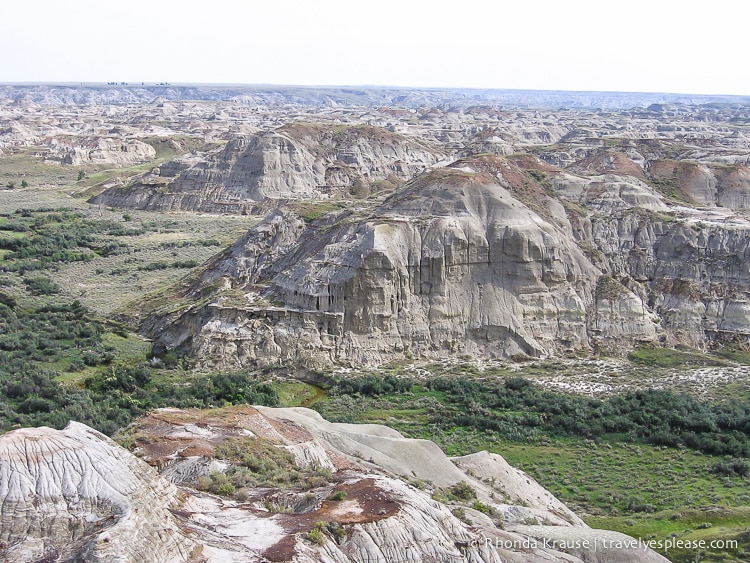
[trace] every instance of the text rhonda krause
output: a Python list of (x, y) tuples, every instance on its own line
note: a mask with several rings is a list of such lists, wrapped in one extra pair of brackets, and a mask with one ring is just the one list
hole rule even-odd
[(545, 548), (563, 551), (568, 550), (617, 550), (650, 549), (667, 552), (674, 549), (699, 550), (722, 549), (738, 549), (738, 540), (689, 540), (674, 538), (645, 540), (632, 538), (628, 539), (597, 538), (587, 539), (567, 539), (561, 540), (528, 538), (521, 540), (514, 540), (486, 537), (482, 540), (476, 540), (470, 543), (477, 547), (482, 544), (499, 549), (524, 549)]

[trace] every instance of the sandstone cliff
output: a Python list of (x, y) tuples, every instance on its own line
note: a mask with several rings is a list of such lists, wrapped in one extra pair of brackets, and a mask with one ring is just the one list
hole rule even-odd
[[(499, 455), (482, 453), (449, 461), (432, 442), (404, 439), (399, 433), (383, 426), (330, 424), (308, 409), (232, 408), (208, 411), (158, 410), (129, 429), (135, 451), (160, 470), (161, 474), (104, 436), (74, 422), (61, 432), (46, 428), (17, 430), (0, 437), (0, 557), (7, 561), (158, 562), (246, 563), (255, 561), (340, 562), (370, 561), (387, 563), (465, 561), (469, 562), (614, 561), (659, 562), (667, 560), (645, 548), (604, 551), (601, 540), (631, 539), (617, 533), (591, 529), (527, 475), (509, 466)], [(216, 459), (217, 447), (239, 437), (291, 452), (290, 463), (301, 468), (326, 468), (326, 478), (304, 488), (247, 488), (242, 499), (217, 496), (194, 489), (200, 475), (212, 471), (226, 471), (232, 460)], [(462, 521), (447, 506), (430, 498), (428, 491), (461, 484), (472, 489), (480, 500), (495, 510), (496, 520), (467, 507)], [(430, 480), (427, 491), (419, 490), (404, 480)]]

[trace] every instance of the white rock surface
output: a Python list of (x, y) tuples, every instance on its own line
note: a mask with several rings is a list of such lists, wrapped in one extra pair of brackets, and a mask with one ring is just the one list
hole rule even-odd
[[(650, 551), (619, 548), (606, 556), (595, 550), (550, 547), (549, 541), (563, 542), (610, 539), (632, 541), (621, 534), (589, 529), (560, 502), (523, 473), (511, 468), (500, 456), (483, 453), (450, 460), (431, 442), (405, 439), (397, 432), (384, 426), (331, 424), (311, 410), (234, 407), (220, 411), (159, 410), (135, 424), (152, 461), (166, 467), (164, 474), (188, 483), (190, 474), (169, 472), (181, 450), (211, 447), (229, 437), (256, 436), (274, 440), (294, 452), (299, 461), (325, 465), (334, 469), (335, 485), (324, 485), (322, 492), (258, 490), (258, 499), (304, 497), (299, 512), (270, 512), (255, 503), (240, 502), (173, 485), (151, 467), (99, 433), (73, 421), (62, 432), (47, 428), (15, 430), (0, 437), (0, 557), (10, 562), (43, 560), (119, 563), (153, 562), (158, 563), (248, 563), (257, 561), (418, 563), (465, 562), (479, 563), (563, 561), (578, 563), (585, 561), (667, 561)], [(476, 490), (478, 497), (508, 517), (504, 531), (486, 516), (466, 508), (475, 525), (469, 526), (428, 495), (397, 476), (429, 478), (435, 485), (448, 486), (464, 481)], [(345, 532), (338, 540), (326, 532), (322, 546), (305, 539), (318, 521), (337, 522)], [(344, 501), (325, 501), (333, 487), (348, 493)], [(509, 517), (537, 518), (541, 526), (523, 526)], [(509, 504), (496, 504), (495, 494), (502, 492)], [(204, 457), (220, 471), (222, 461)], [(371, 461), (359, 459), (362, 454), (371, 456)]]
[(181, 533), (168, 508), (179, 503), (178, 490), (161, 477), (150, 467), (127, 452), (103, 435), (81, 424), (71, 422), (62, 432), (46, 428), (16, 430), (0, 436), (0, 541), (6, 547), (0, 551), (7, 561), (33, 561), (49, 555), (57, 556), (52, 561), (72, 559), (111, 563), (143, 561), (166, 562), (188, 561), (197, 545)]

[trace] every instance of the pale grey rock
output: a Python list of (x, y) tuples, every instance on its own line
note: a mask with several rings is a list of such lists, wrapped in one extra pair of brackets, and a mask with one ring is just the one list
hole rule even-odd
[[(372, 561), (387, 563), (468, 561), (478, 563), (557, 561), (599, 561), (597, 554), (553, 547), (540, 538), (571, 541), (588, 538), (614, 538), (631, 542), (627, 536), (587, 528), (574, 514), (522, 472), (514, 470), (499, 456), (485, 452), (456, 459), (453, 464), (434, 444), (404, 438), (397, 432), (384, 426), (331, 424), (311, 410), (234, 407), (220, 412), (162, 409), (134, 424), (153, 463), (174, 458), (169, 448), (204, 447), (238, 435), (270, 437), (300, 455), (297, 462), (322, 461), (344, 476), (336, 486), (350, 492), (345, 501), (322, 504), (330, 486), (312, 503), (289, 500), (296, 513), (271, 513), (256, 506), (175, 486), (164, 479), (176, 465), (165, 464), (164, 477), (104, 436), (80, 424), (70, 423), (63, 432), (44, 428), (12, 431), (0, 438), (0, 554), (8, 561), (42, 560), (94, 562), (160, 562), (247, 563), (271, 560), (307, 563), (330, 561), (345, 563)], [(502, 530), (484, 516), (475, 513), (475, 526), (470, 527), (452, 514), (451, 508), (431, 499), (429, 495), (394, 477), (418, 470), (447, 485), (464, 481), (475, 488), (480, 498), (492, 502), (487, 482), (507, 490), (509, 497), (530, 506), (506, 505), (503, 513), (533, 518), (546, 525)], [(329, 535), (321, 547), (304, 539), (318, 519), (341, 522), (347, 533), (337, 540)], [(631, 561), (663, 561), (651, 551), (627, 552)], [(374, 456), (371, 462), (358, 459), (360, 450)], [(205, 460), (221, 470), (221, 462), (208, 456)], [(186, 472), (179, 479), (189, 485)], [(195, 456), (182, 459), (192, 463)]]
[(750, 328), (750, 318), (744, 305), (750, 285), (750, 271), (746, 265), (750, 249), (750, 226), (745, 221), (734, 224), (710, 222), (684, 222), (641, 212), (615, 218), (597, 217), (579, 234), (601, 250), (610, 273), (613, 277), (630, 279), (642, 287), (649, 310), (660, 317), (661, 325), (670, 341), (700, 347), (706, 346), (709, 342), (745, 338)]
[[(465, 473), (482, 483), (477, 487), (486, 494), (487, 484), (492, 491), (505, 498), (505, 505), (528, 507), (547, 513), (543, 518), (557, 525), (564, 525), (585, 526), (584, 522), (566, 506), (523, 471), (513, 467), (500, 455), (484, 451), (464, 456), (451, 458), (452, 462)], [(492, 502), (491, 498), (485, 500)]]
[(212, 473), (226, 470), (227, 464), (202, 456), (186, 456), (163, 465), (160, 473), (162, 477), (177, 485), (193, 485), (198, 482), (201, 477), (209, 477)]
[(381, 488), (386, 488), (394, 498), (399, 500), (399, 511), (392, 517), (364, 524), (356, 524), (351, 527), (350, 534), (340, 545), (329, 543), (325, 550), (326, 554), (334, 557), (337, 550), (344, 557), (339, 560), (381, 563), (416, 563), (424, 561), (452, 561), (461, 560), (492, 563), (501, 563), (503, 559), (498, 552), (485, 546), (481, 536), (457, 519), (444, 505), (430, 500), (426, 495), (417, 493), (399, 481), (383, 479), (378, 481)]
[(51, 555), (62, 561), (70, 560), (113, 563), (142, 561), (173, 562), (189, 560), (196, 546), (195, 542), (182, 534), (168, 509), (179, 504), (177, 489), (159, 476), (148, 465), (134, 457), (103, 435), (83, 425), (72, 422), (62, 432), (46, 428), (14, 430), (0, 437), (0, 541), (4, 546), (0, 551), (5, 561), (33, 561)]
[(275, 212), (209, 266), (196, 291), (222, 280), (222, 287), (253, 288), (264, 299), (243, 307), (226, 302), (218, 291), (215, 303), (175, 318), (152, 317), (145, 329), (169, 348), (189, 351), (206, 361), (229, 365), (266, 365), (270, 362), (322, 365), (338, 362), (371, 364), (408, 356), (438, 357), (449, 352), (502, 358), (518, 354), (546, 356), (568, 349), (587, 348), (609, 338), (629, 342), (653, 340), (657, 336), (656, 320), (639, 297), (623, 286), (622, 300), (596, 303), (595, 286), (602, 273), (570, 239), (574, 230), (561, 204), (542, 192), (524, 192), (529, 180), (513, 163), (486, 159), (468, 160), (419, 178), (367, 216), (341, 212), (307, 225), (290, 212)]
[(696, 204), (711, 206), (715, 205), (732, 209), (747, 209), (750, 205), (750, 169), (746, 164), (736, 163), (720, 166), (698, 162), (666, 160), (658, 160), (648, 163), (648, 172), (651, 177), (679, 197)]
[(747, 161), (743, 164), (736, 164), (729, 167), (716, 170), (719, 191), (718, 202), (719, 206), (728, 207), (734, 209), (746, 209), (750, 208), (750, 167), (746, 166), (750, 164)]
[(557, 196), (564, 200), (579, 202), (586, 201), (587, 197), (586, 195), (587, 189), (591, 183), (590, 179), (580, 176), (575, 175), (562, 171), (550, 177), (550, 184)]
[(303, 467), (313, 466), (334, 471), (336, 470), (335, 465), (328, 455), (323, 446), (319, 441), (309, 441), (282, 446), (293, 455), (296, 465)]
[(686, 198), (702, 205), (716, 205), (718, 201), (718, 182), (716, 176), (707, 165), (690, 162), (667, 160), (655, 160), (648, 163), (647, 168), (648, 175), (658, 182), (666, 184), (667, 188), (678, 189)]
[[(721, 171), (701, 165), (676, 167), (671, 161), (653, 161), (646, 171), (628, 157), (605, 150), (579, 162), (575, 176), (527, 155), (467, 158), (416, 179), (373, 211), (341, 211), (308, 224), (288, 209), (276, 211), (210, 264), (192, 291), (204, 297), (206, 287), (220, 287), (209, 305), (164, 317), (154, 314), (143, 328), (167, 348), (194, 354), (207, 364), (239, 366), (361, 364), (377, 364), (391, 359), (466, 354), (484, 357), (547, 356), (575, 349), (625, 350), (638, 343), (663, 340), (702, 348), (725, 340), (746, 340), (750, 332), (746, 259), (750, 222), (722, 206), (703, 209), (676, 207), (649, 185), (650, 179), (677, 173), (682, 186), (693, 186), (694, 198), (704, 173), (716, 178), (715, 198), (734, 187), (742, 195), (745, 172), (741, 166)], [(222, 294), (245, 288), (258, 297), (253, 303), (236, 303)], [(598, 291), (604, 278), (612, 280), (609, 292)], [(740, 195), (731, 205), (743, 206)]]
[(440, 150), (429, 148), (422, 143), (377, 127), (363, 126), (334, 126), (319, 124), (291, 124), (275, 130), (231, 140), (222, 151), (199, 159), (188, 160), (183, 157), (161, 166), (130, 187), (107, 190), (91, 202), (117, 206), (161, 210), (191, 210), (213, 212), (239, 213), (253, 211), (256, 203), (268, 199), (303, 199), (322, 198), (354, 192), (364, 196), (380, 182), (400, 183), (435, 165), (444, 156)]
[[(390, 428), (378, 425), (358, 425), (327, 422), (316, 412), (301, 408), (280, 409), (256, 407), (264, 416), (305, 428), (330, 451), (358, 458), (370, 458), (367, 465), (393, 474), (427, 479), (437, 486), (451, 486), (463, 481), (476, 491), (479, 499), (495, 508), (509, 525), (507, 531), (499, 530), (493, 522), (475, 516), (476, 527), (470, 531), (442, 505), (407, 487), (402, 482), (383, 479), (378, 481), (380, 487), (388, 490), (400, 503), (400, 511), (391, 518), (354, 526), (352, 532), (341, 545), (326, 545), (325, 552), (333, 561), (376, 561), (385, 563), (452, 560), (463, 558), (468, 561), (606, 561), (601, 553), (612, 554), (614, 550), (600, 549), (603, 541), (635, 542), (633, 538), (613, 532), (590, 529), (568, 508), (526, 474), (510, 466), (501, 456), (485, 452), (449, 459), (431, 442), (405, 438)], [(668, 561), (652, 551), (640, 545), (637, 549), (619, 548), (619, 556), (631, 561)], [(575, 550), (554, 548), (548, 540), (563, 543), (590, 541), (591, 547)], [(513, 524), (534, 519), (545, 525), (532, 527)], [(498, 504), (497, 495), (507, 497), (507, 504)]]
[(322, 418), (318, 412), (302, 408), (278, 408), (256, 407), (266, 418), (289, 420), (303, 427), (314, 436), (324, 448), (342, 453), (355, 460), (366, 461), (396, 476), (406, 476), (430, 481), (440, 487), (450, 486), (466, 479), (466, 474), (454, 465), (443, 453), (435, 443), (427, 440), (408, 439), (395, 430), (382, 425), (362, 424), (331, 423)]
[(534, 538), (543, 545), (553, 547), (589, 563), (627, 563), (633, 561), (641, 561), (645, 563), (660, 563), (670, 561), (664, 557), (649, 549), (643, 542), (616, 532), (596, 530), (581, 528), (569, 529), (538, 526), (513, 525), (510, 529), (525, 536)]
[(126, 139), (110, 137), (104, 137), (85, 140), (74, 138), (53, 138), (49, 144), (50, 150), (46, 157), (48, 162), (57, 162), (64, 165), (79, 166), (86, 164), (107, 164), (119, 167), (127, 167), (153, 160), (156, 156), (156, 151), (152, 146), (136, 139)]
[(634, 177), (615, 175), (606, 175), (602, 177), (590, 177), (591, 182), (586, 187), (584, 198), (585, 205), (593, 210), (605, 213), (610, 213), (637, 207), (638, 208), (656, 211), (667, 210), (667, 206), (657, 194), (644, 182)]
[(658, 316), (650, 311), (641, 296), (637, 295), (618, 281), (608, 276), (603, 276), (597, 281), (596, 302), (595, 314), (591, 326), (592, 333), (596, 334), (598, 345), (613, 351), (624, 342), (653, 342), (659, 334), (657, 328), (660, 320)]

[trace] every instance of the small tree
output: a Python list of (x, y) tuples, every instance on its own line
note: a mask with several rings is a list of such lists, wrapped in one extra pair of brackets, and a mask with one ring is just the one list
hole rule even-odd
[(13, 181), (8, 181), (6, 185), (7, 188), (10, 189), (14, 189), (15, 187), (15, 182)]
[(77, 181), (81, 181), (85, 176), (85, 171), (81, 170), (79, 170), (77, 178)]
[(22, 188), (26, 188), (30, 185), (29, 184), (25, 179), (23, 181), (22, 179), (21, 186)]

